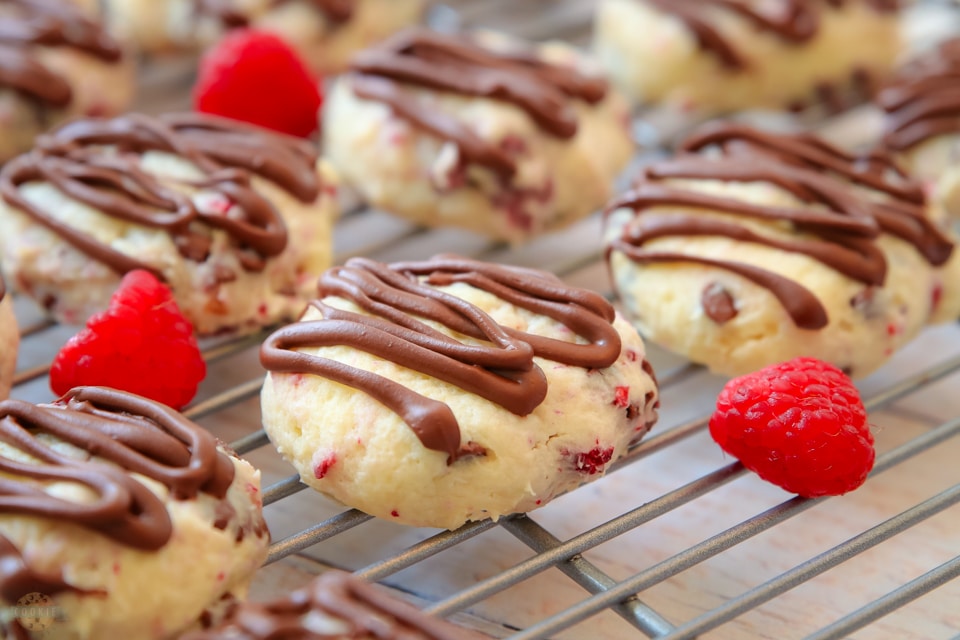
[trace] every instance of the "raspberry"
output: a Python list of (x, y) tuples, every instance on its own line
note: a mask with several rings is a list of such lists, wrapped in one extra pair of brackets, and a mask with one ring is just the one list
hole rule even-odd
[(807, 497), (842, 494), (861, 486), (873, 466), (875, 457), (874, 441), (867, 422), (866, 411), (856, 388), (848, 376), (833, 365), (811, 358), (797, 358), (729, 381), (719, 395), (715, 411), (710, 420), (710, 434), (723, 450), (739, 459), (745, 467), (786, 490)]
[(613, 457), (614, 447), (602, 448), (598, 446), (588, 452), (580, 453), (576, 456), (574, 463), (574, 468), (579, 472), (588, 475), (594, 475), (604, 470), (606, 466)]
[(199, 66), (198, 77), (192, 92), (196, 111), (218, 115), (251, 123), (295, 136), (308, 137), (318, 129), (318, 114), (322, 101), (318, 79), (313, 77), (295, 50), (275, 34), (246, 29), (240, 29), (229, 33), (204, 55)]
[(617, 386), (615, 389), (615, 395), (613, 403), (617, 408), (626, 408), (629, 404), (629, 386)]
[(125, 275), (118, 289), (113, 295), (108, 309), (91, 317), (85, 328), (68, 340), (53, 361), (50, 373), (50, 387), (57, 394), (62, 395), (74, 387), (90, 385), (110, 387), (138, 394), (179, 409), (186, 405), (195, 395), (199, 384), (206, 374), (206, 366), (198, 347), (191, 324), (185, 319), (172, 297), (169, 289), (148, 271), (134, 270)]

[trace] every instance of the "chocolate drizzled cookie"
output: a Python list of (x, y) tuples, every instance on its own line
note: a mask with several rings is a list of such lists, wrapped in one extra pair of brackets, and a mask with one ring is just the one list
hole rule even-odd
[(644, 167), (632, 188), (608, 206), (606, 221), (606, 254), (617, 291), (631, 317), (644, 336), (719, 373), (735, 376), (799, 356), (817, 357), (860, 377), (875, 369), (928, 324), (955, 318), (960, 311), (955, 282), (959, 267), (953, 239), (933, 218), (921, 186), (884, 149), (853, 154), (811, 134), (777, 134), (728, 123), (708, 125), (681, 142), (674, 157)]
[(222, 623), (208, 630), (187, 634), (181, 640), (273, 640), (283, 638), (320, 639), (355, 638), (395, 638), (399, 640), (478, 640), (487, 636), (456, 626), (441, 619), (427, 615), (410, 605), (389, 595), (385, 590), (344, 572), (332, 570), (325, 573), (306, 586), (283, 597), (264, 603), (247, 603), (236, 605)]
[[(288, 325), (271, 335), (261, 348), (261, 362), (268, 371), (318, 375), (360, 389), (401, 415), (427, 448), (446, 452), (451, 462), (471, 451), (462, 451), (458, 422), (448, 407), (375, 374), (349, 367), (331, 360), (302, 353), (299, 348), (345, 344), (447, 382), (500, 405), (519, 416), (529, 415), (547, 395), (547, 379), (532, 358), (539, 357), (573, 366), (597, 369), (610, 366), (620, 354), (620, 337), (611, 324), (615, 310), (599, 294), (567, 286), (547, 272), (505, 267), (452, 256), (421, 262), (383, 264), (357, 257), (323, 275), (319, 284), (319, 297), (333, 296), (350, 299), (364, 310), (363, 314), (337, 309), (318, 299), (310, 304), (321, 313), (324, 319)], [(481, 309), (437, 288), (459, 282), (487, 291), (508, 303), (563, 323), (582, 338), (583, 344), (546, 338), (500, 325)], [(426, 320), (482, 343), (466, 343), (437, 331)]]

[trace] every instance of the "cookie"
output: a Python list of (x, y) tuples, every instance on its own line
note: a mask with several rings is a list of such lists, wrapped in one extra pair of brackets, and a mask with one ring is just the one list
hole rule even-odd
[(75, 116), (116, 114), (127, 108), (133, 97), (135, 85), (133, 61), (100, 22), (67, 0), (53, 2), (46, 0), (8, 0), (0, 3), (0, 21), (4, 26), (0, 54), (0, 163), (31, 148), (36, 136), (50, 127)]
[(9, 162), (0, 174), (0, 232), (4, 271), (11, 286), (32, 297), (62, 323), (81, 324), (93, 313), (105, 308), (123, 273), (139, 268), (148, 270), (172, 287), (178, 305), (200, 334), (248, 332), (283, 320), (294, 319), (312, 295), (315, 278), (331, 263), (330, 233), (335, 213), (336, 181), (308, 142), (222, 118), (191, 113), (156, 116), (130, 114), (113, 119), (78, 119), (40, 137), (34, 150)]
[(115, 30), (134, 43), (142, 51), (153, 54), (175, 51), (191, 51), (211, 43), (229, 29), (247, 27), (275, 32), (296, 48), (314, 73), (324, 75), (339, 73), (345, 69), (349, 59), (354, 53), (383, 39), (403, 28), (419, 22), (425, 9), (425, 0), (104, 0), (106, 14)]
[(655, 423), (658, 398), (657, 384), (638, 335), (599, 294), (567, 286), (555, 276), (540, 271), (490, 264), (453, 256), (440, 256), (428, 261), (387, 264), (356, 258), (324, 274), (319, 283), (319, 299), (312, 302), (299, 322), (277, 330), (262, 344), (261, 361), (268, 373), (261, 395), (263, 425), (272, 442), (297, 470), (303, 482), (349, 506), (398, 523), (452, 529), (470, 521), (529, 511), (600, 475)]
[(425, 614), (411, 605), (390, 595), (387, 591), (342, 571), (331, 570), (314, 579), (310, 584), (283, 597), (264, 603), (246, 603), (235, 606), (226, 619), (214, 628), (188, 634), (180, 640), (279, 640), (283, 638), (307, 638), (372, 640), (376, 638), (402, 638), (406, 640), (480, 640), (488, 636), (462, 628)]
[(0, 400), (6, 399), (9, 395), (13, 382), (16, 366), (20, 339), (18, 326), (11, 297), (6, 290), (4, 281), (0, 277)]
[[(3, 616), (0, 633), (5, 638), (43, 637), (99, 640), (111, 637), (131, 640), (172, 639), (191, 626), (210, 622), (234, 599), (244, 596), (252, 574), (265, 559), (269, 538), (262, 516), (258, 471), (221, 448), (210, 434), (175, 411), (143, 398), (101, 387), (79, 387), (51, 405), (36, 405), (12, 399), (0, 403), (0, 466), (4, 475), (4, 490), (0, 500), (0, 554), (5, 569), (0, 577), (0, 597), (6, 614), (20, 606), (27, 610), (23, 615)], [(28, 605), (43, 603), (49, 616), (30, 616)]]
[(616, 289), (629, 315), (645, 338), (724, 375), (738, 375), (802, 355), (829, 361), (854, 376), (863, 376), (880, 366), (929, 322), (957, 318), (960, 313), (960, 265), (953, 241), (928, 216), (922, 189), (881, 152), (858, 158), (811, 135), (777, 135), (734, 125), (716, 125), (690, 137), (675, 157), (646, 166), (633, 188), (609, 204), (605, 232), (606, 253)]
[(876, 102), (884, 112), (882, 147), (890, 152), (919, 179), (926, 183), (933, 199), (949, 214), (956, 218), (960, 217), (960, 170), (956, 159), (960, 156), (960, 102), (955, 89), (960, 76), (960, 39), (952, 39), (909, 61), (877, 96)]
[(422, 225), (458, 227), (517, 244), (551, 229), (560, 228), (597, 210), (611, 194), (613, 182), (631, 155), (627, 105), (571, 48), (558, 44), (533, 47), (495, 36), (445, 35), (420, 29), (404, 31), (380, 46), (361, 52), (352, 61), (351, 72), (340, 77), (328, 96), (323, 113), (324, 151), (346, 182), (371, 204)]
[(735, 0), (601, 0), (597, 9), (594, 40), (596, 54), (614, 82), (636, 103), (658, 105), (700, 116), (753, 108), (799, 109), (818, 104), (837, 111), (855, 99), (862, 100), (879, 80), (889, 75), (902, 48), (897, 0), (787, 0), (771, 3)]

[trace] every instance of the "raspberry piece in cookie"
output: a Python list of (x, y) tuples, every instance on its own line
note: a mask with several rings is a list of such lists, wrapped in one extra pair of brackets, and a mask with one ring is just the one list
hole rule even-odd
[(599, 477), (652, 427), (657, 417), (658, 388), (639, 336), (600, 294), (568, 286), (547, 272), (479, 262), (454, 256), (440, 256), (428, 261), (386, 264), (358, 258), (321, 276), (319, 299), (312, 302), (300, 321), (275, 331), (261, 347), (261, 360), (268, 372), (261, 396), (263, 427), (280, 452), (295, 465), (303, 482), (343, 503), (379, 517), (405, 524), (453, 529), (467, 522), (532, 510), (564, 492)]
[(807, 497), (838, 495), (857, 489), (866, 479), (875, 461), (874, 440), (868, 425), (866, 412), (858, 391), (847, 375), (832, 365), (812, 358), (797, 358), (729, 381), (719, 395), (715, 411), (709, 422), (710, 434), (723, 450), (739, 459), (745, 466), (766, 480), (788, 491)]
[(173, 299), (169, 289), (147, 271), (135, 270), (124, 277), (107, 310), (90, 318), (85, 329), (70, 339), (53, 360), (50, 372), (50, 384), (53, 391), (61, 396), (74, 387), (94, 385), (109, 387), (141, 395), (178, 409), (190, 402), (206, 373), (206, 367), (189, 322), (185, 319)]

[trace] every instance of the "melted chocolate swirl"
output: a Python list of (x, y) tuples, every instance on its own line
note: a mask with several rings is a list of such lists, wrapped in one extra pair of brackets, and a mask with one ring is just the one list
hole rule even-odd
[[(626, 207), (637, 212), (606, 251), (620, 251), (637, 263), (684, 263), (703, 264), (734, 272), (768, 289), (777, 298), (799, 328), (815, 330), (828, 325), (827, 311), (813, 294), (798, 283), (766, 269), (729, 259), (714, 259), (647, 248), (643, 245), (659, 237), (718, 236), (806, 255), (855, 280), (877, 286), (884, 284), (887, 266), (885, 256), (876, 241), (882, 231), (910, 243), (935, 267), (948, 261), (954, 246), (925, 216), (922, 191), (884, 153), (856, 157), (810, 135), (774, 135), (735, 125), (715, 125), (685, 140), (680, 147), (687, 153), (647, 167), (633, 189), (610, 205), (607, 212)], [(755, 204), (663, 182), (675, 179), (712, 180), (739, 182), (764, 182), (777, 186), (816, 208), (792, 208)], [(718, 212), (748, 219), (782, 221), (803, 235), (795, 240), (759, 233), (731, 218), (704, 217), (666, 210), (662, 206)], [(881, 199), (849, 189), (850, 182), (886, 196)]]
[(812, 134), (771, 134), (747, 127), (733, 124), (718, 124), (707, 126), (684, 141), (681, 149), (694, 152), (716, 145), (727, 155), (754, 159), (768, 157), (777, 164), (794, 166), (832, 175), (859, 186), (884, 194), (887, 198), (869, 200), (870, 214), (876, 221), (880, 229), (910, 243), (935, 267), (946, 263), (953, 251), (953, 242), (926, 216), (926, 200), (921, 183), (906, 173), (886, 150), (877, 149), (858, 155), (839, 148)]
[(92, 20), (69, 2), (54, 0), (4, 0), (0, 10), (0, 86), (7, 86), (51, 106), (61, 108), (67, 106), (72, 98), (72, 89), (64, 77), (41, 61), (33, 50), (33, 46), (60, 47), (71, 47), (107, 62), (115, 62), (121, 58), (122, 52), (119, 45), (100, 24)]
[[(0, 402), (0, 441), (36, 459), (28, 463), (0, 454), (0, 513), (24, 514), (71, 522), (96, 531), (126, 545), (143, 550), (155, 550), (165, 545), (172, 533), (172, 523), (162, 500), (130, 475), (136, 473), (152, 479), (168, 487), (176, 500), (188, 500), (203, 492), (223, 500), (235, 474), (232, 462), (218, 450), (214, 437), (172, 409), (137, 396), (106, 388), (77, 387), (53, 405), (36, 405), (13, 399)], [(90, 502), (74, 502), (45, 493), (44, 486), (52, 481), (83, 485), (95, 496)], [(114, 464), (69, 456), (52, 447), (50, 440), (40, 435), (53, 437)]]
[[(728, 39), (709, 17), (708, 9), (722, 9), (742, 17), (759, 30), (773, 34), (789, 43), (802, 44), (816, 36), (825, 6), (840, 8), (847, 2), (864, 2), (878, 11), (896, 11), (899, 6), (898, 0), (783, 0), (773, 3), (762, 3), (749, 0), (644, 0), (663, 12), (673, 15), (684, 22), (694, 35), (700, 47), (716, 56), (722, 65), (732, 70), (743, 70), (749, 66), (733, 42)], [(769, 10), (776, 7), (776, 12)]]
[[(79, 590), (66, 583), (61, 575), (46, 575), (29, 567), (19, 550), (4, 536), (0, 534), (0, 596), (6, 603), (15, 603), (25, 595), (36, 592), (49, 596), (64, 592), (75, 592)], [(4, 630), (0, 625), (0, 631)]]
[(876, 102), (886, 113), (884, 145), (894, 151), (905, 151), (929, 139), (943, 134), (960, 132), (960, 39), (953, 39), (945, 42), (935, 49), (907, 64), (898, 74), (896, 79), (878, 94)]
[[(197, 13), (215, 17), (225, 26), (230, 28), (243, 27), (250, 25), (250, 16), (238, 6), (237, 0), (194, 0), (195, 8)], [(348, 22), (352, 17), (355, 11), (356, 0), (307, 0), (330, 21), (336, 25)], [(286, 3), (290, 0), (272, 0), (271, 5), (278, 6)]]
[(351, 79), (353, 90), (361, 98), (379, 101), (389, 105), (397, 114), (434, 135), (457, 143), (466, 159), (510, 177), (517, 168), (509, 155), (492, 143), (484, 141), (466, 125), (435, 109), (431, 109), (405, 87), (410, 85), (443, 91), (510, 102), (523, 110), (547, 133), (567, 140), (576, 134), (578, 123), (572, 98), (596, 104), (606, 96), (607, 84), (603, 79), (584, 75), (573, 69), (550, 64), (528, 51), (494, 51), (462, 35), (445, 35), (424, 29), (411, 29), (401, 33), (381, 45), (361, 52), (354, 57), (350, 68), (357, 73)]
[[(316, 154), (308, 142), (217, 117), (188, 113), (151, 117), (134, 113), (108, 120), (84, 119), (72, 121), (39, 138), (35, 150), (12, 160), (0, 174), (0, 197), (58, 235), (75, 248), (122, 274), (137, 268), (149, 270), (162, 279), (159, 268), (111, 248), (82, 231), (60, 221), (23, 196), (19, 187), (32, 181), (47, 181), (70, 197), (118, 219), (170, 233), (181, 254), (200, 263), (208, 257), (211, 229), (227, 231), (243, 267), (254, 272), (263, 269), (268, 258), (278, 255), (286, 248), (287, 234), (281, 213), (251, 184), (255, 174), (273, 181), (303, 202), (311, 202), (319, 195), (320, 187), (315, 168)], [(139, 156), (151, 150), (175, 154), (192, 163), (206, 175), (200, 180), (183, 182), (189, 187), (220, 192), (230, 205), (229, 211), (201, 209), (191, 196), (169, 185), (173, 180), (144, 171)]]
[[(322, 320), (302, 321), (280, 329), (267, 339), (261, 349), (261, 362), (271, 372), (316, 374), (362, 390), (401, 416), (427, 448), (448, 453), (449, 463), (469, 453), (470, 446), (462, 447), (458, 422), (449, 407), (379, 375), (297, 350), (332, 345), (347, 345), (457, 386), (522, 416), (530, 413), (546, 398), (546, 378), (532, 358), (540, 357), (579, 367), (604, 368), (616, 361), (622, 348), (618, 332), (613, 328), (614, 310), (607, 301), (595, 293), (566, 286), (557, 278), (544, 272), (488, 264), (454, 256), (440, 256), (429, 261), (382, 264), (358, 257), (322, 276), (319, 287), (320, 297), (333, 296), (349, 299), (370, 315), (341, 310), (318, 300), (311, 303), (323, 316)], [(547, 338), (500, 325), (478, 307), (438, 288), (460, 282), (488, 292), (508, 303), (560, 322), (586, 341), (585, 345)], [(468, 344), (430, 327), (422, 319), (432, 320), (458, 333), (483, 342)]]
[[(286, 597), (265, 603), (244, 603), (235, 608), (224, 622), (212, 629), (188, 634), (182, 640), (278, 640), (282, 638), (322, 639), (367, 637), (402, 640), (479, 640), (487, 636), (455, 626), (441, 619), (427, 615), (411, 605), (393, 597), (380, 588), (342, 571), (328, 571), (304, 588), (293, 592)], [(311, 614), (317, 614), (345, 625), (347, 629), (335, 630), (338, 625), (332, 624), (328, 633), (320, 630), (319, 625), (311, 623)]]

